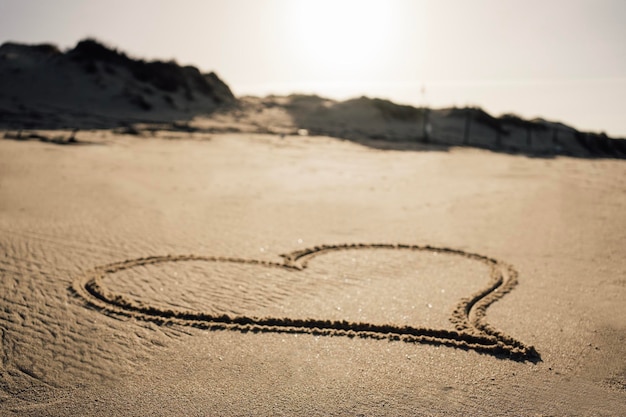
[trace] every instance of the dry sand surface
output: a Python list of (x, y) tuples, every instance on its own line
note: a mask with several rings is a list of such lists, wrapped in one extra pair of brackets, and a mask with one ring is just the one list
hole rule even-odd
[(36, 141), (0, 140), (0, 415), (62, 416), (67, 415), (225, 415), (416, 416), (504, 415), (626, 416), (626, 164), (622, 159), (534, 158), (466, 148), (389, 150), (326, 137), (172, 132), (150, 138), (123, 135), (104, 130), (78, 133), (79, 144), (67, 146)]

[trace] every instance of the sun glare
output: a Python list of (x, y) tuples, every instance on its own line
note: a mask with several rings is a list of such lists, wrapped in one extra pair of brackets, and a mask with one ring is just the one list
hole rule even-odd
[(374, 76), (385, 58), (386, 44), (389, 39), (392, 28), (391, 10), (387, 2), (371, 0), (337, 0), (333, 1), (323, 0), (309, 1), (292, 1), (289, 17), (291, 27), (289, 32), (294, 58), (301, 66), (305, 66), (321, 80), (354, 79)]

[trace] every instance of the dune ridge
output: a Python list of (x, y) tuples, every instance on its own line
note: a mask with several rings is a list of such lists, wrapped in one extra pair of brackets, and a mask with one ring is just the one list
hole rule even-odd
[[(204, 73), (192, 66), (182, 66), (173, 61), (149, 61), (133, 58), (94, 39), (85, 39), (66, 52), (51, 44), (25, 45), (8, 42), (0, 47), (0, 127), (6, 129), (102, 129), (123, 127), (130, 133), (149, 137), (162, 130), (210, 133), (247, 132), (289, 135), (301, 134), (327, 136), (368, 143), (379, 148), (420, 146), (429, 148), (444, 149), (457, 146), (485, 148), (499, 152), (547, 156), (564, 155), (589, 158), (626, 158), (626, 139), (611, 138), (602, 132), (583, 132), (560, 122), (541, 119), (526, 120), (514, 114), (492, 116), (479, 107), (433, 109), (400, 104), (379, 98), (361, 97), (339, 101), (313, 95), (293, 94), (288, 96), (248, 97), (235, 97), (229, 86), (213, 72)], [(23, 140), (32, 139), (65, 144), (66, 140), (46, 137), (36, 131), (23, 134), (9, 132), (4, 138)]]
[(149, 61), (131, 58), (124, 53), (108, 47), (93, 39), (86, 39), (79, 42), (73, 49), (63, 52), (53, 45), (45, 44), (31, 46), (8, 42), (0, 45), (0, 125), (8, 127), (91, 128), (103, 128), (126, 125), (139, 121), (172, 121), (185, 118), (191, 114), (210, 113), (218, 107), (234, 101), (234, 97), (228, 86), (213, 72), (204, 74), (192, 66), (181, 66), (173, 61)]

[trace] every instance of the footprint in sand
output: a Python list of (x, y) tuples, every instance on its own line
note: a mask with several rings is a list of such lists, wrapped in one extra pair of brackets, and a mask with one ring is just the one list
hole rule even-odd
[(522, 360), (538, 360), (539, 356), (534, 348), (512, 338), (489, 325), (485, 318), (487, 308), (515, 287), (518, 275), (512, 266), (488, 257), (450, 248), (394, 244), (342, 244), (320, 246), (283, 255), (283, 262), (191, 255), (168, 255), (133, 259), (98, 267), (76, 280), (72, 289), (92, 306), (108, 314), (124, 315), (158, 323), (174, 323), (209, 329), (228, 329), (240, 331), (298, 333), (396, 340), (451, 346)]

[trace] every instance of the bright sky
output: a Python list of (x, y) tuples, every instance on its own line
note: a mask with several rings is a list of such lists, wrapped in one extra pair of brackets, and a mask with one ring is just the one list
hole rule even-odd
[(118, 0), (98, 1), (64, 0), (0, 0), (0, 42), (54, 43), (63, 48), (72, 47), (81, 38), (94, 37), (135, 57), (154, 59), (176, 59), (179, 63), (195, 65), (205, 72), (213, 70), (228, 83), (236, 95), (301, 92), (341, 98), (364, 95), (388, 98), (398, 102), (436, 107), (478, 105), (494, 114), (514, 112), (525, 117), (543, 117), (564, 122), (581, 129), (606, 132), (612, 136), (626, 136), (626, 0), (227, 0)]

